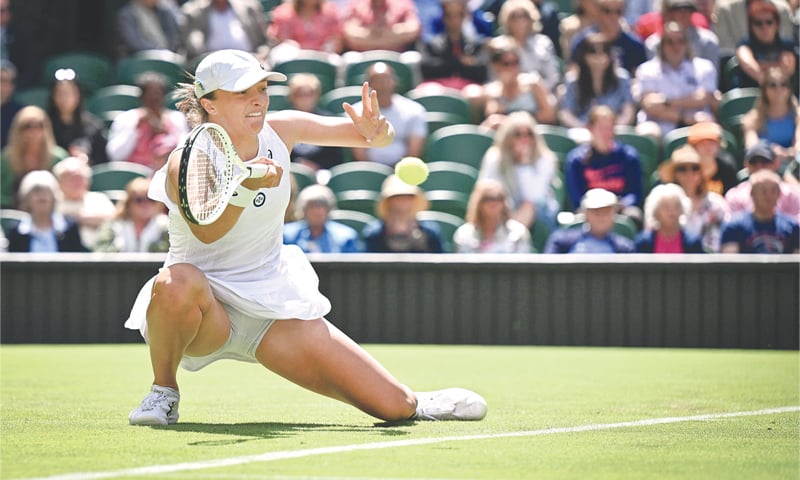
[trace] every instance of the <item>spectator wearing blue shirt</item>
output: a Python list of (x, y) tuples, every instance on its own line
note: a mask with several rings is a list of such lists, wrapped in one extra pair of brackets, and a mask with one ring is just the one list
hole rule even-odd
[(300, 247), (305, 253), (354, 253), (362, 250), (360, 243), (358, 232), (349, 226), (329, 220), (329, 212), (336, 207), (335, 195), (327, 186), (316, 184), (304, 188), (299, 194), (297, 201), (297, 215), (303, 219), (284, 224), (284, 244), (294, 244)]
[(585, 222), (579, 226), (557, 230), (551, 234), (545, 247), (544, 253), (585, 253), (589, 254), (606, 253), (632, 253), (636, 250), (633, 241), (623, 236), (613, 232), (615, 217), (619, 204), (617, 196), (608, 190), (599, 188), (589, 190), (583, 198), (581, 208), (585, 214)]
[(721, 252), (726, 253), (748, 253), (767, 254), (800, 253), (800, 228), (795, 220), (790, 217), (776, 213), (776, 206), (781, 193), (780, 187), (781, 179), (774, 171), (763, 169), (752, 174), (749, 179), (753, 204), (753, 210), (736, 215), (729, 223), (723, 225), (722, 232), (722, 245)]
[(621, 0), (597, 0), (598, 12), (597, 23), (577, 33), (572, 41), (569, 58), (573, 59), (578, 48), (588, 35), (594, 33), (602, 33), (609, 41), (612, 47), (612, 53), (619, 66), (626, 69), (632, 77), (638, 66), (647, 60), (647, 53), (646, 48), (642, 40), (628, 28), (622, 18), (625, 10), (625, 2)]
[(610, 191), (621, 198), (622, 214), (631, 218), (638, 226), (642, 225), (642, 171), (638, 153), (632, 147), (617, 142), (614, 137), (615, 114), (609, 107), (600, 105), (590, 109), (588, 128), (591, 138), (589, 143), (577, 147), (568, 153), (566, 159), (566, 180), (569, 199), (573, 206), (581, 204), (584, 195), (589, 189), (600, 188)]

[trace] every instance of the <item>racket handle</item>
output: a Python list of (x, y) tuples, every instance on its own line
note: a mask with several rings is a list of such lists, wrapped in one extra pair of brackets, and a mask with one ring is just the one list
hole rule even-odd
[(254, 164), (246, 166), (250, 172), (249, 178), (258, 178), (266, 176), (268, 169), (268, 165), (262, 164)]

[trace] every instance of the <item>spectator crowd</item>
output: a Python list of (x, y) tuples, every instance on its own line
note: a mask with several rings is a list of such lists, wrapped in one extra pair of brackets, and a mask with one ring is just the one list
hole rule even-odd
[[(224, 49), (251, 51), (267, 68), (287, 74), (287, 82), (269, 83), (270, 110), (289, 108), (326, 115), (342, 115), (342, 101), (361, 108), (353, 89), (368, 80), (396, 134), (393, 144), (381, 149), (348, 149), (297, 144), (291, 154), (293, 203), (287, 212), (284, 240), (308, 252), (523, 253), (800, 253), (800, 107), (798, 103), (798, 43), (800, 0), (383, 0), (130, 0), (117, 11), (116, 58), (95, 55), (91, 63), (74, 51), (52, 56), (38, 68), (25, 61), (24, 29), (13, 18), (15, 0), (0, 0), (0, 121), (0, 204), (3, 214), (3, 249), (18, 252), (100, 251), (113, 252), (157, 252), (169, 249), (165, 209), (147, 197), (148, 180), (190, 131), (185, 117), (176, 110), (171, 94), (208, 52)], [(394, 176), (393, 166), (405, 157), (420, 157), (430, 168), (428, 180), (415, 187)], [(136, 172), (112, 187), (100, 182), (99, 172)]]

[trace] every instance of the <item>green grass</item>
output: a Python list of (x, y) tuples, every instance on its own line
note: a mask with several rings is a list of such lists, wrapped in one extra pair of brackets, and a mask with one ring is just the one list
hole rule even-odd
[[(0, 479), (17, 479), (85, 472), (111, 472), (148, 466), (199, 462), (268, 453), (406, 440), (535, 431), (555, 428), (746, 411), (800, 405), (799, 352), (588, 348), (370, 345), (366, 347), (400, 379), (419, 391), (459, 385), (482, 392), (489, 404), (489, 415), (481, 422), (424, 422), (387, 426), (350, 407), (298, 388), (257, 365), (223, 361), (196, 373), (181, 372), (181, 423), (168, 428), (128, 427), (126, 414), (142, 400), (152, 379), (145, 345), (9, 346), (0, 347)], [(320, 455), (123, 478), (210, 478), (283, 479), (287, 478), (570, 479), (786, 479), (800, 476), (800, 413), (796, 412), (598, 430), (456, 441)]]

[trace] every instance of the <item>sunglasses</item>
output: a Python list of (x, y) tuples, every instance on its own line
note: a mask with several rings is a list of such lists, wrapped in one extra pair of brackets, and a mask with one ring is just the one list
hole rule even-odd
[(773, 26), (776, 24), (775, 20), (770, 19), (768, 20), (753, 20), (752, 23), (753, 26), (759, 28), (765, 26)]
[(767, 85), (770, 88), (787, 88), (790, 86), (788, 82), (768, 82)]
[(482, 201), (487, 202), (500, 202), (504, 201), (504, 197), (500, 195), (487, 195), (482, 198)]
[(42, 122), (27, 122), (29, 123), (22, 124), (21, 127), (22, 130), (35, 129), (43, 129), (44, 127), (44, 123)]
[(607, 54), (609, 53), (607, 49), (605, 47), (601, 46), (596, 46), (598, 47), (589, 48), (585, 51), (587, 55), (592, 54), (602, 55)]
[(519, 130), (514, 132), (512, 135), (515, 138), (524, 138), (522, 137), (528, 138), (532, 138), (534, 133), (528, 130)]
[(748, 160), (749, 163), (754, 165), (763, 164), (771, 164), (772, 162), (773, 161), (764, 157), (754, 157)]
[(621, 16), (623, 13), (623, 9), (613, 9), (606, 7), (601, 7), (600, 10), (603, 13), (607, 15), (612, 15)]
[(152, 200), (146, 196), (135, 196), (131, 197), (131, 202), (135, 204), (144, 204), (152, 202)]
[(675, 168), (675, 172), (678, 173), (683, 173), (691, 171), (692, 172), (699, 172), (700, 170), (700, 166), (698, 165), (680, 165)]
[(520, 64), (519, 60), (501, 60), (497, 62), (502, 66), (507, 67), (519, 66), (518, 65)]
[(684, 38), (664, 38), (662, 41), (667, 45), (683, 45), (687, 44), (687, 40)]

